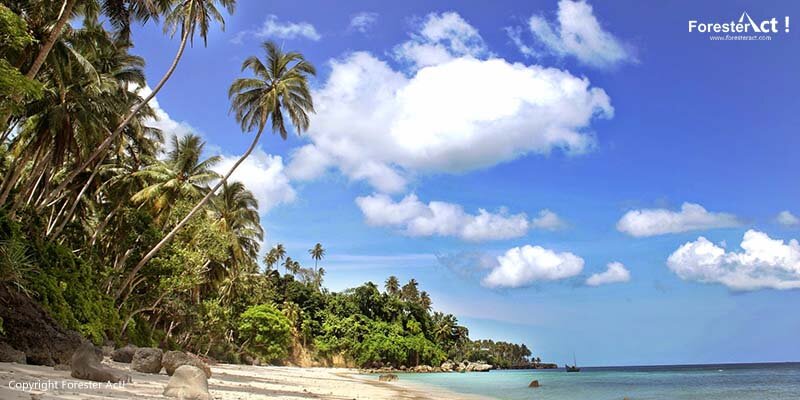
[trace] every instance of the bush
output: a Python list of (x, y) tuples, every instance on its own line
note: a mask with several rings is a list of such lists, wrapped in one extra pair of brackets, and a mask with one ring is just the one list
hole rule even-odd
[(287, 350), (291, 339), (291, 329), (289, 320), (274, 306), (266, 304), (249, 307), (240, 317), (239, 332), (240, 339), (246, 343), (246, 348), (266, 361), (274, 364), (285, 358), (288, 354)]

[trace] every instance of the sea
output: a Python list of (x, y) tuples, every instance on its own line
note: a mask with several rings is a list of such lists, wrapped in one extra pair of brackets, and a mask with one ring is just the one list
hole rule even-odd
[[(476, 395), (505, 400), (621, 400), (682, 400), (686, 399), (719, 400), (779, 400), (800, 399), (800, 363), (766, 363), (762, 364), (737, 364), (613, 367), (587, 367), (576, 373), (566, 373), (564, 369), (550, 370), (498, 370), (480, 373), (460, 373), (398, 374), (400, 380), (425, 386), (431, 386), (457, 393)], [(527, 387), (532, 380), (539, 380), (540, 388)]]

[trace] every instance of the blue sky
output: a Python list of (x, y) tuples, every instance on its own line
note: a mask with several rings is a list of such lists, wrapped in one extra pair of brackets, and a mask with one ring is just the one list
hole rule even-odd
[[(335, 291), (371, 280), (379, 283), (392, 273), (404, 281), (414, 276), (433, 297), (435, 308), (455, 314), (471, 328), (471, 337), (526, 342), (543, 360), (565, 363), (575, 351), (581, 364), (602, 365), (800, 360), (798, 307), (800, 303), (800, 239), (798, 170), (799, 38), (793, 24), (800, 6), (792, 2), (573, 2), (544, 1), (454, 2), (239, 2), (235, 15), (226, 16), (226, 29), (211, 31), (206, 49), (197, 41), (186, 53), (176, 73), (156, 99), (163, 113), (158, 125), (175, 134), (198, 133), (230, 163), (251, 141), (228, 113), (227, 90), (246, 56), (263, 54), (259, 44), (268, 38), (304, 54), (320, 71), (313, 83), (317, 112), (308, 133), (283, 142), (274, 134), (263, 138), (259, 150), (237, 175), (260, 197), (267, 246), (284, 242), (291, 256), (308, 262), (306, 250), (319, 240), (328, 250), (326, 284)], [(711, 40), (708, 33), (687, 32), (688, 21), (736, 22), (745, 10), (757, 22), (775, 17), (781, 29), (765, 41)], [(147, 58), (146, 72), (152, 85), (167, 67), (178, 45), (150, 24), (135, 30), (135, 52)]]

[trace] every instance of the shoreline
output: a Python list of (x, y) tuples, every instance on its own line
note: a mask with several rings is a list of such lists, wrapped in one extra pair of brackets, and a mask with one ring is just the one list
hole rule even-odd
[[(461, 394), (440, 388), (408, 381), (383, 382), (365, 377), (357, 369), (335, 368), (309, 368), (219, 364), (211, 366), (213, 377), (209, 379), (209, 391), (214, 399), (230, 400), (255, 399), (273, 399), (388, 400), (393, 399), (416, 400), (438, 399), (449, 400), (467, 399), (474, 400), (492, 400), (487, 397)], [(52, 367), (11, 363), (0, 363), (0, 398), (9, 400), (106, 398), (138, 400), (164, 398), (162, 392), (170, 377), (163, 372), (158, 374), (146, 374), (130, 370), (130, 364), (118, 363), (106, 359), (102, 363), (130, 374), (134, 382), (122, 385), (114, 385), (71, 378), (69, 370), (58, 370)], [(21, 384), (35, 385), (39, 381), (39, 390), (20, 390)]]

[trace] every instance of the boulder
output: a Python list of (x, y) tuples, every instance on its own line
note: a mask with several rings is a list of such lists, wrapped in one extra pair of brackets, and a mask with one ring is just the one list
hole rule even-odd
[(379, 376), (378, 380), (381, 382), (391, 382), (396, 381), (400, 378), (395, 374), (383, 374)]
[(131, 377), (123, 372), (103, 365), (100, 363), (102, 356), (98, 357), (98, 353), (102, 354), (91, 342), (85, 341), (74, 353), (70, 361), (71, 376), (75, 378), (100, 382), (131, 382)]
[(26, 356), (24, 352), (13, 348), (9, 344), (0, 342), (0, 362), (11, 362), (19, 364), (26, 364)]
[(528, 387), (531, 388), (536, 388), (540, 387), (539, 381), (537, 380), (532, 380), (529, 385)]
[(177, 368), (174, 372), (163, 392), (164, 397), (173, 397), (182, 400), (213, 400), (209, 392), (207, 378), (203, 370), (190, 365), (184, 365)]
[[(57, 364), (69, 363), (74, 352), (81, 345), (82, 339), (78, 333), (61, 327), (49, 314), (31, 298), (20, 292), (0, 285), (0, 318), (3, 322), (4, 332), (0, 341), (6, 344), (15, 350), (24, 352), (27, 364), (53, 366)], [(15, 352), (13, 356), (19, 360), (19, 355)]]
[(118, 362), (127, 363), (131, 363), (135, 352), (136, 352), (137, 348), (136, 346), (129, 344), (124, 347), (114, 350), (111, 354), (111, 359)]
[(442, 372), (452, 372), (455, 366), (455, 364), (454, 363), (450, 361), (445, 361), (447, 362), (442, 363), (440, 367)]
[(105, 345), (101, 347), (101, 350), (104, 357), (111, 357), (114, 350), (114, 348), (113, 346)]
[(207, 378), (211, 378), (212, 375), (210, 367), (198, 357), (196, 356), (179, 351), (167, 351), (163, 356), (161, 362), (167, 374), (171, 376), (177, 368), (183, 365), (191, 365), (203, 370)]
[(162, 367), (162, 359), (163, 353), (161, 349), (155, 348), (138, 348), (135, 352), (131, 364), (131, 369), (139, 372), (156, 374), (159, 373)]
[(466, 366), (465, 370), (468, 372), (487, 372), (493, 368), (492, 365), (481, 362), (473, 362), (475, 363), (470, 363)]

